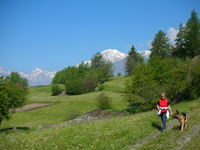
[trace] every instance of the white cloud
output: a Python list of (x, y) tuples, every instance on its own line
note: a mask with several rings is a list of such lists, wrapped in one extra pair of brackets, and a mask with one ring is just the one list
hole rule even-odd
[(153, 42), (149, 40), (147, 40), (147, 45), (150, 50), (152, 47), (151, 43)]
[(0, 71), (3, 71), (3, 67), (0, 66)]
[(171, 43), (174, 44), (176, 37), (176, 36), (178, 32), (179, 31), (174, 29), (176, 28), (170, 27), (167, 32), (167, 34), (169, 38)]

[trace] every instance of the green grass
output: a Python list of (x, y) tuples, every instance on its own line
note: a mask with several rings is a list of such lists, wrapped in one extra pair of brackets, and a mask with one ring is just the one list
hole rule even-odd
[[(8, 134), (4, 133), (0, 138), (3, 143), (4, 140), (4, 147), (12, 149), (20, 149), (18, 148), (24, 149), (28, 148), (32, 149), (56, 149), (56, 145), (58, 149), (74, 149), (78, 148), (85, 149), (119, 149), (131, 143), (136, 139), (147, 135), (155, 129), (151, 125), (147, 128), (145, 127), (152, 122), (150, 119), (145, 120), (146, 116), (145, 112), (137, 115), (118, 118), (108, 119), (110, 120), (97, 121), (89, 123), (77, 124), (64, 127), (51, 128), (47, 128), (43, 130), (39, 131), (33, 131), (28, 134), (24, 133), (12, 133)], [(141, 122), (141, 118), (142, 119), (147, 121), (145, 123)], [(151, 116), (154, 116), (154, 113), (152, 111)], [(13, 145), (17, 145), (17, 147)]]
[[(30, 103), (41, 102), (57, 103), (55, 105), (26, 112), (18, 112), (12, 116), (12, 119), (8, 121), (3, 121), (0, 127), (0, 149), (78, 149), (100, 149), (105, 150), (116, 149), (128, 149), (129, 144), (130, 145), (136, 144), (137, 140), (145, 137), (159, 130), (154, 125), (160, 125), (161, 121), (156, 115), (156, 110), (151, 111), (128, 116), (96, 121), (53, 128), (47, 127), (40, 130), (35, 130), (39, 126), (53, 124), (58, 124), (64, 121), (67, 121), (67, 115), (74, 111), (78, 112), (82, 114), (97, 108), (94, 98), (101, 92), (94, 92), (77, 96), (51, 96), (50, 90), (50, 86), (45, 86), (43, 87), (30, 87), (30, 93), (29, 101)], [(178, 130), (174, 129), (160, 135), (155, 139), (139, 149), (158, 149), (162, 147), (162, 149), (170, 149), (176, 145), (175, 140), (180, 137), (185, 132), (192, 128), (192, 126), (199, 123), (200, 117), (200, 104), (198, 99), (194, 101), (184, 102), (177, 104), (171, 106), (174, 113), (177, 108), (181, 112), (191, 113), (190, 114), (188, 129), (184, 130), (182, 133)], [(124, 86), (123, 84), (127, 78), (125, 77), (116, 77), (105, 83), (105, 88), (103, 92), (113, 99), (113, 105), (114, 109), (121, 110), (125, 109), (127, 107), (126, 103), (122, 100), (121, 92)], [(195, 144), (194, 148), (198, 146), (198, 140), (195, 140), (188, 145)], [(11, 130), (15, 127), (17, 127), (17, 131), (15, 132)]]
[[(0, 136), (0, 144), (2, 148), (13, 149), (109, 149), (128, 149), (128, 146), (136, 143), (137, 140), (149, 135), (158, 130), (153, 124), (160, 125), (160, 118), (156, 117), (156, 110), (128, 116), (91, 122), (79, 124), (70, 125), (62, 127), (50, 128), (45, 128), (41, 130), (34, 130), (28, 133), (17, 131), (19, 132), (2, 132)], [(200, 109), (199, 100), (190, 102), (184, 102), (171, 107), (172, 109), (182, 107), (184, 106), (187, 112), (191, 113), (189, 120), (189, 124), (187, 129), (182, 132), (178, 129), (174, 129), (167, 132), (159, 135), (156, 139), (139, 149), (170, 149), (176, 146), (175, 142), (177, 138), (180, 138), (182, 134), (192, 128), (193, 125), (197, 124), (200, 117)]]
[[(100, 91), (93, 92), (86, 94), (74, 96), (51, 96), (51, 85), (48, 86), (45, 86), (29, 87), (29, 89), (28, 104), (35, 103), (53, 103), (54, 105), (47, 107), (42, 108), (24, 112), (18, 112), (12, 115), (12, 117), (9, 121), (3, 120), (1, 127), (0, 125), (0, 130), (4, 128), (23, 127), (27, 127), (31, 129), (33, 129), (37, 128), (42, 125), (57, 124), (67, 121), (71, 112), (75, 112), (79, 114), (83, 114), (87, 112), (98, 108), (95, 99), (95, 97), (99, 95)], [(125, 82), (126, 78), (124, 77), (116, 77), (105, 83), (105, 89), (101, 92), (103, 92), (111, 98), (113, 103), (112, 104), (113, 108), (120, 111), (124, 109), (128, 106), (127, 105), (123, 100), (120, 92), (114, 89), (119, 89), (119, 87), (124, 87), (123, 82)], [(62, 85), (62, 88), (64, 88), (64, 85)]]
[[(185, 106), (185, 110), (189, 113), (191, 113), (188, 119), (188, 126), (186, 130), (185, 128), (183, 132), (180, 132), (180, 125), (177, 121), (178, 124), (174, 126), (175, 127), (171, 130), (159, 135), (158, 138), (155, 139), (149, 143), (139, 148), (139, 150), (153, 149), (155, 150), (166, 149), (172, 149), (175, 147), (179, 147), (179, 145), (175, 142), (181, 138), (186, 138), (183, 134), (193, 128), (194, 125), (199, 124), (200, 118), (200, 105), (199, 100), (197, 103), (191, 102), (185, 103), (181, 103)], [(185, 149), (187, 149), (187, 147), (189, 147), (189, 145), (193, 145), (193, 149), (199, 149), (199, 144), (195, 144), (195, 142), (198, 143), (199, 141), (199, 136), (196, 140), (195, 137), (194, 137), (186, 147), (185, 145)], [(176, 105), (176, 107), (181, 107), (181, 105)], [(186, 106), (184, 105), (188, 105), (189, 106)]]

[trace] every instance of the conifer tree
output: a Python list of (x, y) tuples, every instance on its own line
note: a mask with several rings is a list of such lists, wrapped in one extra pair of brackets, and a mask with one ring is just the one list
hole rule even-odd
[(163, 57), (171, 55), (170, 54), (170, 46), (169, 39), (166, 35), (166, 33), (165, 33), (161, 30), (159, 30), (158, 33), (155, 34), (155, 37), (152, 43), (152, 46), (151, 53), (150, 57), (157, 56), (159, 56), (163, 58)]
[(126, 73), (130, 76), (133, 72), (134, 67), (139, 66), (137, 65), (141, 63), (144, 62), (144, 60), (142, 56), (138, 53), (137, 53), (135, 48), (134, 45), (132, 45), (131, 50), (128, 54), (127, 60), (126, 63)]
[(184, 28), (182, 24), (182, 22), (179, 26), (179, 29), (176, 40), (174, 41), (176, 41), (174, 50), (172, 55), (175, 57), (178, 57), (183, 58), (187, 56), (187, 55), (184, 45), (185, 45), (184, 34)]
[(194, 9), (191, 14), (191, 16), (189, 20), (187, 21), (185, 31), (185, 37), (184, 35), (185, 41), (185, 48), (187, 52), (187, 56), (191, 58), (193, 58), (195, 56), (200, 54), (200, 20), (198, 18), (197, 14)]

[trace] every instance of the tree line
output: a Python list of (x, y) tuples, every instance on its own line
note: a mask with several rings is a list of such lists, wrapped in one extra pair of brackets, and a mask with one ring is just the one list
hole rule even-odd
[(146, 111), (155, 108), (156, 104), (160, 98), (160, 93), (164, 92), (167, 93), (167, 97), (172, 103), (179, 102), (184, 100), (195, 99), (200, 96), (200, 21), (198, 18), (197, 14), (194, 9), (191, 13), (191, 16), (188, 20), (184, 28), (181, 22), (178, 33), (175, 41), (175, 45), (173, 45), (169, 42), (169, 38), (161, 29), (155, 35), (155, 37), (152, 43), (151, 53), (149, 61), (145, 64), (135, 59), (131, 61), (138, 62), (133, 65), (131, 72), (127, 69), (130, 73), (129, 72), (130, 79), (125, 83), (126, 87), (124, 91), (124, 98), (129, 104), (129, 110), (133, 112)]
[(93, 57), (91, 60), (91, 64), (85, 63), (83, 62), (77, 66), (69, 67), (62, 70), (56, 73), (56, 74), (52, 81), (53, 86), (52, 87), (52, 94), (55, 95), (59, 94), (61, 91), (59, 88), (58, 84), (65, 84), (65, 87), (68, 95), (76, 95), (90, 92), (95, 90), (96, 87), (104, 82), (109, 80), (109, 78), (113, 76), (113, 72), (112, 67), (113, 66), (112, 62), (108, 61), (106, 61), (101, 53), (97, 52)]

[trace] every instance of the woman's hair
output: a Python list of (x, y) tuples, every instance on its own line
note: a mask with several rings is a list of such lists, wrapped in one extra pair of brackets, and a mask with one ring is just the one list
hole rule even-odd
[(161, 99), (163, 95), (164, 97), (165, 95), (165, 93), (161, 93)]

